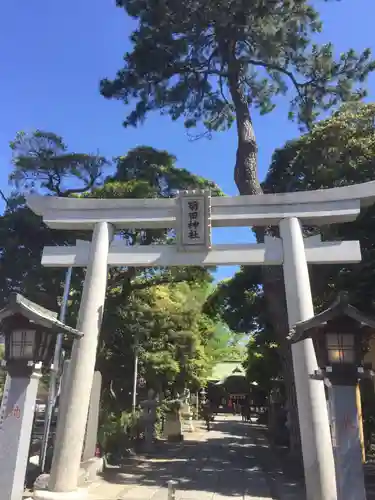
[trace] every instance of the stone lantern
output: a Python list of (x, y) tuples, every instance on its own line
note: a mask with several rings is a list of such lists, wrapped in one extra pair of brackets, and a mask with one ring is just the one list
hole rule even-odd
[(58, 320), (56, 314), (28, 300), (20, 294), (12, 294), (9, 299), (8, 305), (0, 311), (0, 325), (5, 344), (5, 355), (1, 365), (8, 371), (0, 412), (0, 482), (3, 499), (21, 500), (23, 496), (25, 478), (34, 414), (35, 404), (42, 367), (49, 367), (53, 356), (56, 338), (59, 333), (65, 333), (76, 338), (82, 336), (78, 331), (67, 326)]
[(311, 337), (315, 346), (319, 369), (310, 374), (311, 384), (316, 379), (324, 379), (328, 388), (328, 394), (335, 461), (338, 500), (366, 500), (362, 460), (362, 452), (360, 435), (361, 423), (357, 408), (357, 385), (359, 379), (373, 376), (372, 368), (362, 362), (370, 336), (375, 333), (375, 319), (364, 315), (357, 309), (349, 304), (347, 294), (342, 293), (328, 309), (303, 322), (297, 323), (290, 336), (291, 343), (295, 343)]

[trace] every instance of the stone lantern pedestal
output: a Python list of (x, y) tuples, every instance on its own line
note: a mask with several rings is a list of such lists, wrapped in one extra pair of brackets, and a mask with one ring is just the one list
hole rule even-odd
[(165, 424), (164, 429), (164, 436), (170, 441), (183, 441), (183, 432), (181, 412), (182, 402), (177, 399), (168, 402), (168, 410), (166, 414)]
[(310, 375), (312, 380), (325, 380), (328, 391), (331, 425), (332, 440), (336, 472), (337, 500), (366, 500), (366, 493), (362, 460), (362, 452), (360, 426), (360, 417), (357, 405), (357, 386), (359, 379), (374, 376), (372, 369), (363, 365), (363, 353), (370, 337), (374, 335), (375, 329), (375, 318), (368, 317), (349, 304), (347, 294), (341, 293), (333, 304), (325, 310), (308, 320), (296, 324), (290, 338), (294, 344), (309, 338), (313, 339), (320, 368)]
[(34, 418), (35, 404), (39, 381), (42, 375), (42, 366), (48, 367), (52, 359), (54, 347), (57, 335), (62, 332), (76, 338), (81, 338), (81, 333), (67, 326), (58, 320), (55, 313), (46, 309), (18, 294), (11, 294), (7, 306), (0, 311), (0, 319), (1, 329), (5, 339), (5, 353), (3, 365), (7, 372), (7, 377), (0, 409), (0, 497), (5, 500), (22, 500), (28, 461), (30, 442)]
[(187, 388), (184, 392), (184, 396), (182, 401), (180, 413), (181, 413), (182, 421), (183, 432), (192, 432), (194, 431), (193, 420), (193, 415), (190, 404), (190, 392)]

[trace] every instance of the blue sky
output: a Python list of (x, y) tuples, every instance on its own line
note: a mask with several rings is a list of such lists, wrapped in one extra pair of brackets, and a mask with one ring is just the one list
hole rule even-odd
[[(120, 102), (106, 100), (100, 96), (98, 89), (100, 78), (113, 76), (122, 65), (122, 57), (127, 47), (132, 24), (123, 11), (115, 7), (115, 0), (65, 0), (61, 2), (50, 0), (3, 0), (0, 5), (0, 187), (8, 191), (7, 177), (10, 170), (10, 157), (9, 142), (19, 130), (29, 131), (37, 128), (61, 134), (73, 152), (95, 152), (99, 149), (100, 153), (109, 157), (126, 153), (129, 149), (141, 144), (167, 150), (177, 156), (179, 165), (215, 181), (228, 194), (237, 194), (233, 179), (233, 170), (236, 142), (234, 130), (216, 135), (213, 139), (190, 142), (181, 123), (173, 123), (155, 113), (149, 117), (145, 125), (137, 129), (124, 129), (121, 124), (126, 110)], [(333, 1), (326, 3), (321, 0), (314, 2), (320, 10), (325, 26), (324, 32), (318, 39), (322, 42), (333, 41), (338, 53), (352, 47), (359, 50), (369, 46), (375, 49), (374, 25), (375, 11), (375, 0), (356, 0), (355, 5), (352, 0)], [(281, 102), (276, 111), (265, 117), (255, 117), (255, 126), (259, 149), (259, 165), (261, 177), (266, 172), (274, 149), (283, 145), (285, 141), (298, 135), (297, 127), (287, 120), (287, 102)], [(251, 240), (251, 233), (247, 228), (217, 231), (214, 235), (214, 242), (245, 242)], [(375, 92), (375, 76), (369, 81), (369, 99), (372, 100)], [(230, 275), (234, 269), (222, 268), (218, 274), (219, 278)]]

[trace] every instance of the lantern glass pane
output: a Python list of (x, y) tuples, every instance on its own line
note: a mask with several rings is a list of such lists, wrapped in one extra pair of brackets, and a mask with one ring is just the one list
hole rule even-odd
[(34, 356), (35, 339), (36, 330), (14, 330), (11, 334), (9, 339), (10, 343), (10, 359), (16, 359), (33, 360)]
[(49, 361), (45, 359), (47, 355), (49, 352), (49, 348), (51, 343), (53, 339), (53, 335), (52, 335), (47, 331), (42, 331), (40, 339), (40, 343), (38, 347), (38, 361)]
[(328, 358), (328, 362), (335, 364), (354, 364), (356, 360), (355, 355), (355, 349), (354, 334), (345, 334), (339, 333), (335, 334), (331, 333), (332, 334), (327, 334), (326, 338)]

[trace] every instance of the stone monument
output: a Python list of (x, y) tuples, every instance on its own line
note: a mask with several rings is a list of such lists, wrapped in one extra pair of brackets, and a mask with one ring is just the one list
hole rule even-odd
[(152, 451), (153, 447), (154, 440), (155, 434), (155, 426), (157, 418), (156, 410), (159, 402), (155, 398), (155, 393), (151, 388), (148, 392), (148, 398), (140, 403), (142, 411), (141, 418), (144, 430), (144, 451), (148, 452)]
[(184, 392), (183, 399), (182, 397), (181, 414), (182, 420), (183, 432), (192, 432), (194, 431), (193, 420), (193, 414), (191, 410), (190, 401), (190, 393), (189, 389), (185, 389)]
[(182, 401), (178, 398), (172, 399), (166, 402), (166, 414), (164, 430), (164, 436), (170, 441), (179, 441), (183, 440), (183, 435), (181, 413)]

